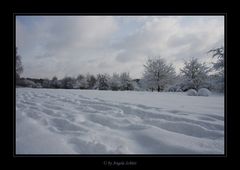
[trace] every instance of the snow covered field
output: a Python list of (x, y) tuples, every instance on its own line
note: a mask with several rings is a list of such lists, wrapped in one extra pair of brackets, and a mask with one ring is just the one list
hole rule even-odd
[(208, 97), (196, 96), (188, 96), (184, 93), (179, 93), (164, 92), (160, 93), (154, 92), (141, 92), (81, 90), (51, 89), (16, 88), (16, 153), (19, 154), (129, 154), (224, 154), (224, 95), (213, 95)]

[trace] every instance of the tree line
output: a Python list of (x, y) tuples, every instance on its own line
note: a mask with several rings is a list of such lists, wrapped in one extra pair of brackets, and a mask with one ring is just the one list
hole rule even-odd
[[(17, 52), (16, 48), (16, 86), (39, 88), (51, 88), (58, 89), (56, 88), (71, 89), (87, 89), (110, 90), (116, 91), (119, 90), (135, 90), (164, 91), (168, 91), (177, 92), (186, 91), (189, 89), (193, 89), (197, 90), (201, 88), (206, 88), (212, 91), (224, 92), (224, 49), (225, 48), (221, 47), (210, 50), (206, 53), (211, 53), (213, 58), (217, 58), (217, 62), (213, 63), (212, 62), (212, 66), (208, 66), (204, 63), (199, 62), (197, 58), (192, 58), (189, 60), (185, 61), (182, 69), (180, 69), (180, 74), (176, 74), (175, 69), (172, 64), (168, 64), (163, 58), (159, 57), (148, 58), (146, 62), (143, 66), (144, 68), (144, 72), (141, 79), (132, 79), (128, 72), (118, 73), (113, 73), (112, 75), (106, 74), (99, 74), (95, 76), (91, 74), (85, 74), (87, 75), (80, 74), (76, 77), (72, 77), (68, 76), (62, 79), (58, 79), (55, 75), (51, 80), (47, 79), (21, 78), (20, 76), (23, 71), (23, 67), (21, 61), (21, 56)], [(215, 74), (209, 74), (213, 72)]]
[(77, 78), (68, 76), (63, 78), (64, 79), (59, 79), (55, 76), (51, 79), (45, 79), (25, 78), (21, 78), (17, 79), (16, 84), (18, 86), (24, 87), (41, 88), (68, 89), (88, 89), (109, 90), (114, 90), (112, 91), (121, 90), (134, 90), (134, 84), (138, 83), (137, 82), (137, 79), (134, 80), (130, 78), (129, 73), (124, 72), (120, 74), (115, 73), (111, 76), (107, 74), (99, 74), (96, 76), (89, 74), (86, 75), (80, 74), (76, 77)]

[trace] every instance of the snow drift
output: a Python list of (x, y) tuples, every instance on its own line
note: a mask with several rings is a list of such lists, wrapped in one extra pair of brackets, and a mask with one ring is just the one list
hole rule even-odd
[(212, 95), (207, 98), (196, 96), (189, 97), (184, 93), (180, 92), (176, 93), (166, 92), (159, 93), (151, 92), (108, 91), (86, 90), (42, 89), (16, 88), (16, 153), (19, 154), (120, 154), (224, 154), (224, 97), (219, 95)]
[(187, 92), (187, 95), (190, 96), (197, 96), (198, 95), (197, 91), (193, 89), (189, 89)]
[(198, 90), (198, 96), (210, 96), (211, 94), (211, 93), (208, 89), (204, 88), (202, 88)]

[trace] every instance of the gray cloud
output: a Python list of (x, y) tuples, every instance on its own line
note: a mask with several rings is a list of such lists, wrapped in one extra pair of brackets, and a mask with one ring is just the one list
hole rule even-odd
[[(187, 58), (185, 50), (192, 55), (196, 55), (195, 52), (205, 49), (205, 47), (212, 48), (213, 41), (218, 41), (220, 36), (224, 33), (222, 29), (223, 25), (218, 23), (219, 22), (209, 24), (210, 21), (200, 22), (188, 23), (188, 27), (181, 25), (179, 18), (168, 18), (158, 19), (154, 18), (154, 19), (147, 22), (145, 24), (140, 30), (133, 35), (128, 37), (116, 46), (129, 50), (127, 52), (133, 53), (140, 52), (146, 56), (149, 55), (162, 55), (163, 57), (170, 58), (173, 56), (171, 55), (177, 56), (180, 58)], [(217, 31), (216, 35), (213, 31)]]
[(161, 56), (170, 62), (173, 62), (178, 68), (184, 60), (193, 57), (197, 57), (207, 61), (206, 52), (207, 50), (224, 44), (224, 28), (223, 17), (219, 16), (203, 17), (188, 17), (150, 16), (136, 16), (132, 17), (126, 16), (40, 16), (28, 16), (22, 17), (18, 16), (16, 22), (16, 44), (19, 50), (18, 51), (22, 56), (24, 67), (24, 72), (23, 76), (40, 77), (51, 77), (55, 75), (62, 77), (67, 74), (75, 76), (80, 73), (91, 73), (95, 74), (105, 72), (109, 73), (127, 71), (134, 77), (140, 77), (143, 69), (143, 65), (147, 57), (156, 56)]

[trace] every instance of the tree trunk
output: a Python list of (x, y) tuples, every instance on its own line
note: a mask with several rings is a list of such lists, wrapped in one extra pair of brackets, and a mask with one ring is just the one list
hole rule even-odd
[[(159, 83), (159, 78), (160, 80), (159, 71), (158, 73), (158, 83)], [(160, 92), (160, 88), (159, 84), (158, 85), (158, 92)]]

